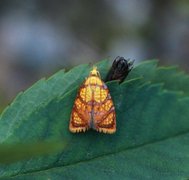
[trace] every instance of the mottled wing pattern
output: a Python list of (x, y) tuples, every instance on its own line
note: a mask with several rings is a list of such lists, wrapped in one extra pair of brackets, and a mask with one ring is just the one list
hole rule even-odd
[(92, 108), (91, 104), (92, 92), (90, 88), (85, 86), (85, 81), (80, 88), (78, 92), (77, 96), (75, 100), (71, 115), (69, 128), (71, 132), (76, 133), (74, 132), (79, 132), (83, 131), (84, 132), (89, 129), (90, 122), (91, 116), (91, 112)]
[(81, 86), (79, 90), (76, 98), (74, 104), (71, 115), (69, 128), (71, 132), (76, 133), (74, 132), (79, 132), (84, 131), (84, 132), (90, 128), (92, 128), (100, 132), (107, 133), (114, 133), (116, 130), (116, 122), (115, 109), (108, 89), (104, 82), (100, 79), (100, 75), (96, 68), (92, 68), (94, 69), (91, 71), (89, 76), (84, 82)]
[[(116, 130), (116, 121), (115, 108), (112, 100), (108, 89), (106, 85), (102, 80), (97, 77), (98, 79), (93, 96), (93, 114), (92, 112), (94, 126), (97, 131), (105, 133), (114, 133)], [(98, 83), (99, 82), (101, 83)]]

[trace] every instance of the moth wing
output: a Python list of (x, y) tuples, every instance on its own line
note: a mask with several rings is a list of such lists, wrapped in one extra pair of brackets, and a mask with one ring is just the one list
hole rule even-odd
[(88, 96), (88, 99), (87, 100), (90, 98), (89, 96), (91, 96), (91, 92), (89, 92), (88, 88), (83, 85), (82, 85), (79, 90), (73, 106), (73, 107), (70, 119), (69, 130), (74, 133), (81, 132), (83, 131), (84, 132), (89, 129), (89, 127), (91, 119), (91, 110), (92, 106), (90, 102), (90, 101), (86, 101), (86, 97)]
[(103, 81), (101, 79), (102, 83), (102, 86), (96, 86), (96, 90), (94, 94), (94, 98), (93, 113), (93, 118), (94, 128), (98, 131), (100, 132), (112, 134), (112, 133), (116, 132), (116, 116), (115, 109), (111, 96), (107, 87)]

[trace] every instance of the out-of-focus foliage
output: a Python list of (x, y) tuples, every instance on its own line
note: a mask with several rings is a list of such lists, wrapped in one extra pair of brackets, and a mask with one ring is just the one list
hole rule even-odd
[(134, 0), (118, 0), (110, 2), (106, 0), (102, 0), (90, 1), (86, 0), (80, 1), (72, 1), (64, 0), (48, 1), (42, 0), (32, 1), (16, 0), (12, 1), (8, 0), (0, 0), (0, 88), (5, 104), (8, 104), (17, 93), (25, 89), (42, 77), (52, 74), (63, 67), (72, 66), (76, 64), (92, 62), (96, 59), (111, 57), (111, 60), (118, 55), (127, 58), (135, 59), (138, 62), (144, 59), (156, 58), (160, 59), (160, 64), (178, 64), (186, 70), (188, 70), (189, 44), (189, 1), (185, 0), (163, 1), (165, 0), (140, 0), (142, 1)]

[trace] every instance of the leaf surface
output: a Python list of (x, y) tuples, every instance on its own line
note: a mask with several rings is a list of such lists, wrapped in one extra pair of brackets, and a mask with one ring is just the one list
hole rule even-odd
[(134, 148), (127, 149), (114, 153), (103, 155), (96, 158), (91, 159), (87, 161), (83, 161), (65, 166), (45, 170), (34, 173), (30, 173), (26, 175), (14, 177), (19, 180), (26, 179), (37, 179), (44, 180), (48, 178), (51, 179), (76, 179), (80, 180), (85, 179), (103, 179), (107, 180), (112, 179), (158, 179), (168, 179), (173, 180), (184, 179), (188, 179), (189, 175), (189, 159), (188, 155), (189, 145), (189, 133), (163, 140), (159, 142), (149, 144), (145, 144)]
[(149, 81), (153, 83), (162, 83), (165, 89), (169, 90), (178, 91), (181, 93), (183, 94), (181, 95), (188, 96), (189, 94), (189, 75), (182, 71), (177, 67), (176, 66), (166, 67), (157, 67), (157, 60), (150, 60), (152, 61), (147, 61), (138, 65), (133, 69), (132, 73), (130, 73), (127, 79), (131, 79), (139, 77), (143, 78), (143, 80), (144, 82)]
[[(74, 179), (93, 178), (95, 173), (98, 172), (95, 177), (105, 179), (109, 177), (115, 178), (127, 177), (131, 179), (140, 176), (144, 178), (151, 177), (159, 178), (164, 177), (161, 171), (167, 168), (167, 178), (170, 173), (176, 174), (181, 178), (186, 177), (188, 168), (184, 165), (189, 162), (189, 158), (185, 158), (184, 163), (177, 158), (188, 157), (186, 152), (189, 151), (189, 147), (187, 143), (189, 130), (189, 98), (187, 95), (187, 88), (182, 89), (187, 81), (187, 78), (180, 82), (179, 88), (172, 86), (171, 78), (165, 78), (168, 76), (167, 69), (159, 69), (154, 61), (147, 61), (137, 66), (131, 73), (126, 81), (119, 85), (116, 81), (107, 83), (115, 105), (117, 117), (117, 132), (112, 135), (102, 134), (91, 130), (85, 133), (75, 134), (70, 133), (68, 129), (69, 120), (71, 111), (78, 87), (90, 71), (90, 67), (86, 65), (82, 65), (73, 69), (68, 72), (54, 75), (51, 82), (42, 88), (39, 82), (30, 89), (32, 91), (28, 96), (28, 91), (19, 95), (9, 108), (8, 107), (2, 115), (0, 121), (1, 142), (8, 143), (14, 143), (52, 139), (61, 139), (67, 142), (67, 145), (61, 153), (54, 154), (44, 157), (34, 158), (22, 161), (9, 165), (0, 166), (0, 177), (31, 178), (47, 179), (52, 177)], [(44, 98), (40, 99), (41, 103), (37, 101), (35, 106), (29, 106), (26, 112), (22, 114), (19, 108), (23, 108), (22, 102), (33, 102), (33, 96), (38, 96), (38, 92), (44, 91), (49, 95), (47, 99)], [(97, 64), (103, 77), (106, 75), (109, 67), (107, 61), (103, 61)], [(172, 151), (171, 146), (175, 146), (180, 153), (179, 157), (177, 156), (176, 151)], [(159, 76), (163, 76), (162, 81), (158, 81), (157, 74), (159, 71)], [(178, 166), (171, 166), (174, 161), (178, 163)], [(184, 96), (180, 96), (180, 91), (186, 92)], [(183, 77), (183, 74), (178, 75), (178, 79)], [(88, 176), (86, 176), (87, 171), (83, 169), (89, 170)], [(180, 146), (183, 142), (187, 146)], [(18, 104), (18, 117), (16, 110)], [(157, 154), (151, 153), (157, 150)], [(60, 83), (65, 84), (60, 87)], [(164, 154), (168, 154), (167, 159)], [(23, 98), (27, 95), (28, 99)], [(165, 77), (161, 74), (167, 74)], [(183, 168), (183, 172), (179, 171)]]

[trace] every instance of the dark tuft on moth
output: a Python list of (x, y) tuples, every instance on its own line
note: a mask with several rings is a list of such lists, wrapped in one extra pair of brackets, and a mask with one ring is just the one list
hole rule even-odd
[(118, 56), (114, 61), (111, 68), (108, 73), (107, 78), (106, 76), (106, 81), (117, 80), (119, 80), (120, 83), (122, 83), (132, 69), (133, 67), (134, 60), (130, 61), (130, 59), (127, 59), (127, 60), (123, 57)]

